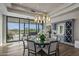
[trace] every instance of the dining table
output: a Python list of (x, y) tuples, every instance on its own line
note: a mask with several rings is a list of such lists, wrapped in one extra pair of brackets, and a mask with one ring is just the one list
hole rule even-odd
[(48, 38), (47, 37), (43, 43), (42, 41), (41, 43), (40, 38), (36, 37), (31, 37), (33, 38), (28, 39), (32, 41), (42, 49), (39, 51), (38, 50), (38, 54), (40, 54), (42, 56), (47, 55), (43, 50), (43, 49), (47, 44), (48, 46), (51, 41), (57, 41), (54, 39)]

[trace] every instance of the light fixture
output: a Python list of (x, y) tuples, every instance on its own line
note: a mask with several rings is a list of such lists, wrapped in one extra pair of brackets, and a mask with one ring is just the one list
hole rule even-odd
[(39, 14), (35, 16), (35, 22), (40, 23), (45, 23), (43, 24), (50, 22), (50, 17), (46, 14)]

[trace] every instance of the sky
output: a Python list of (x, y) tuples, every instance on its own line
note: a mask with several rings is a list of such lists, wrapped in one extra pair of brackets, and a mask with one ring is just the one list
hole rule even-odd
[[(8, 23), (8, 29), (19, 29), (19, 23)], [(36, 25), (34, 24), (30, 24), (30, 28), (32, 29), (36, 29)], [(20, 28), (21, 30), (24, 29), (24, 24), (20, 24)], [(28, 24), (26, 24), (25, 27), (28, 28)], [(40, 30), (42, 28), (41, 24), (40, 26)]]

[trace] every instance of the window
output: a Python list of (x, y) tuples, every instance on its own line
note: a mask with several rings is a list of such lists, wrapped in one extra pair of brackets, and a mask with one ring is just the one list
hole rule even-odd
[(33, 35), (37, 34), (36, 25), (37, 24), (33, 21), (35, 20), (30, 20), (30, 35)]
[(19, 28), (20, 32), (20, 41), (25, 33), (24, 28), (24, 19), (20, 19), (20, 24), (19, 22), (20, 26), (20, 30)]
[[(8, 26), (7, 30), (8, 34), (7, 32), (7, 42), (11, 41), (15, 41), (19, 40), (19, 19), (15, 18), (8, 18), (8, 21), (7, 26), (8, 24), (7, 28)], [(14, 21), (13, 22), (13, 20), (14, 20)]]
[(7, 17), (7, 42), (16, 41), (17, 41), (21, 40), (23, 35), (28, 35), (26, 34), (35, 35), (44, 28), (41, 27), (43, 27), (42, 24), (39, 23), (39, 24), (35, 22), (33, 21), (35, 20), (30, 19), (32, 20), (28, 19), (24, 19), (15, 17)]

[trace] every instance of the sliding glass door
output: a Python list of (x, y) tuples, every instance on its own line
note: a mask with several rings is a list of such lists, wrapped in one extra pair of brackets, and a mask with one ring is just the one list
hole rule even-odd
[(40, 32), (43, 28), (42, 24), (39, 24), (39, 30)]
[(7, 28), (8, 26), (7, 31), (7, 42), (14, 41), (20, 40), (19, 39), (19, 19), (15, 18), (8, 18), (8, 21), (7, 26), (8, 24)]
[(29, 19), (25, 19), (14, 17), (7, 17), (7, 25), (6, 23), (7, 27), (7, 34), (6, 32), (7, 40), (6, 38), (7, 42), (20, 41), (21, 40), (23, 36), (28, 34), (29, 35), (35, 35), (40, 31), (42, 30), (42, 24), (37, 24), (39, 23), (33, 22), (35, 21), (31, 19), (27, 20)]
[(24, 26), (25, 31), (25, 35), (28, 35), (29, 33), (29, 20), (26, 20), (26, 18), (24, 23), (25, 25), (24, 24), (25, 28)]
[(20, 30), (19, 28), (20, 32), (20, 40), (21, 40), (25, 33), (24, 28), (24, 19), (20, 19), (20, 24), (19, 22), (20, 26)]
[(30, 20), (30, 35), (36, 35), (37, 34), (36, 23), (35, 24), (34, 20)]

